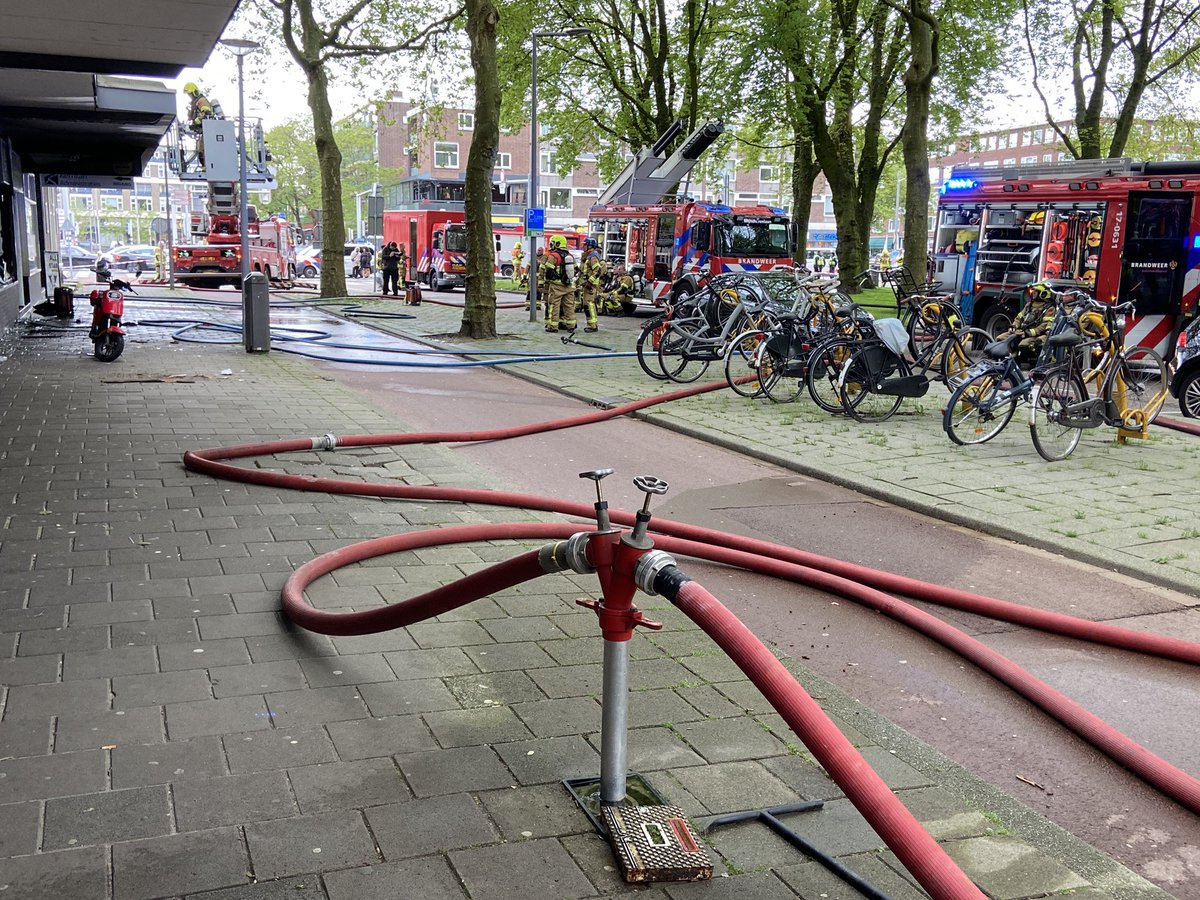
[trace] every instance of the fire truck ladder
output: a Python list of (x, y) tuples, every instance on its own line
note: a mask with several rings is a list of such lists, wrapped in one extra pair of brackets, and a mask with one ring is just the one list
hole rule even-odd
[(653, 204), (663, 202), (665, 195), (674, 190), (676, 185), (689, 174), (703, 153), (726, 129), (721, 121), (705, 123), (689, 136), (670, 157), (664, 156), (666, 149), (682, 131), (684, 120), (678, 120), (650, 147), (640, 151), (598, 199), (598, 205), (617, 203), (628, 204)]

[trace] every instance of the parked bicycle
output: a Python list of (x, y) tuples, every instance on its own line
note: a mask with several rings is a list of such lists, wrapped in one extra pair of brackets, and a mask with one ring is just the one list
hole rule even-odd
[(1135, 309), (1132, 301), (1115, 306), (1088, 299), (1074, 327), (1047, 338), (1047, 346), (1064, 348), (1066, 361), (1049, 371), (1032, 391), (1029, 425), (1035, 449), (1047, 461), (1065, 460), (1077, 447), (1084, 429), (1107, 425), (1121, 429), (1121, 439), (1130, 433), (1142, 435), (1158, 415), (1167, 397), (1167, 368), (1159, 353), (1142, 345), (1128, 350), (1123, 347), (1126, 316)]

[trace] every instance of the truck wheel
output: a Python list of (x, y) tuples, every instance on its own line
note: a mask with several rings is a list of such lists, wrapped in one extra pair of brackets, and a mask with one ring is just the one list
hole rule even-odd
[(513, 277), (514, 269), (513, 265), (502, 265), (500, 271), (502, 277), (511, 279)]
[(995, 338), (1011, 329), (1015, 313), (1012, 308), (1001, 303), (989, 309), (984, 315), (982, 329)]

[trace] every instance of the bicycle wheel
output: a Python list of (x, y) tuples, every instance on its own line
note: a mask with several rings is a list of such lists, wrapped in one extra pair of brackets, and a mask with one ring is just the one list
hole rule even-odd
[(667, 376), (659, 364), (658, 347), (669, 326), (667, 322), (667, 316), (663, 314), (653, 318), (644, 325), (636, 343), (636, 353), (639, 365), (646, 374), (657, 380), (666, 380)]
[(901, 396), (881, 393), (880, 389), (884, 382), (890, 379), (907, 377), (911, 372), (905, 360), (880, 343), (872, 342), (858, 348), (846, 363), (839, 377), (839, 398), (844, 409), (854, 420), (865, 423), (885, 421), (895, 413), (903, 400)]
[(658, 362), (666, 378), (677, 383), (690, 383), (701, 377), (708, 369), (709, 361), (689, 358), (688, 353), (708, 351), (708, 347), (700, 343), (695, 334), (675, 328), (668, 329), (659, 344), (658, 351)]
[[(755, 328), (743, 332), (732, 339), (727, 347), (724, 363), (725, 378), (730, 387), (739, 395), (752, 398), (763, 394), (762, 384), (759, 377), (759, 363), (768, 333)], [(751, 380), (745, 380), (747, 376), (751, 376)]]
[(1056, 461), (1064, 459), (1071, 454), (1078, 445), (1083, 428), (1060, 423), (1060, 416), (1070, 405), (1080, 403), (1087, 395), (1079, 377), (1064, 370), (1051, 371), (1036, 387), (1032, 395), (1029, 422), (1032, 440), (1036, 450), (1046, 461)]
[(999, 370), (987, 370), (976, 375), (959, 384), (950, 397), (943, 416), (943, 427), (950, 440), (959, 445), (982, 444), (999, 434), (1007, 425), (1014, 415), (1018, 400), (1013, 396), (997, 399), (1002, 392), (1011, 392), (1014, 386), (1011, 379)]
[(805, 385), (805, 378), (792, 374), (787, 374), (789, 363), (786, 357), (772, 350), (769, 345), (764, 345), (760, 355), (758, 370), (758, 376), (763, 392), (773, 403), (789, 403), (798, 398)]
[(1167, 398), (1168, 390), (1168, 377), (1166, 364), (1158, 353), (1150, 347), (1138, 346), (1126, 351), (1119, 372), (1120, 383), (1124, 386), (1123, 402), (1119, 393), (1119, 386), (1113, 388), (1113, 393), (1123, 418), (1135, 428), (1144, 423), (1153, 423), (1160, 413)]
[(809, 393), (815, 403), (822, 409), (830, 413), (843, 413), (844, 409), (841, 403), (838, 381), (842, 365), (852, 355), (854, 348), (861, 342), (854, 338), (840, 338), (825, 342), (812, 350), (806, 365), (805, 382)]
[(937, 301), (923, 300), (912, 307), (906, 326), (909, 338), (909, 353), (915, 360), (944, 334), (950, 330), (942, 319), (942, 307)]
[(991, 335), (979, 328), (967, 328), (951, 334), (945, 339), (938, 362), (939, 379), (949, 387), (970, 376), (974, 367), (985, 358), (985, 348), (991, 341)]

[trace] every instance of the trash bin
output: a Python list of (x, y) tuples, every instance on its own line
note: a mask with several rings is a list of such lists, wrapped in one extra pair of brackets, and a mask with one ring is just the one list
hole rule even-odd
[(258, 271), (250, 274), (244, 279), (243, 290), (243, 331), (246, 352), (267, 352), (270, 348), (270, 333), (269, 282), (265, 274)]

